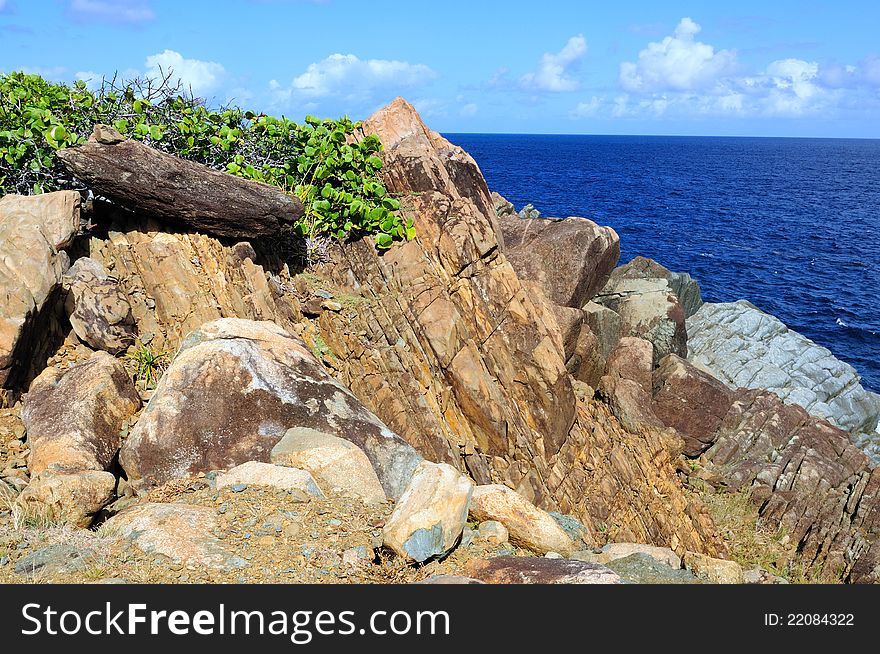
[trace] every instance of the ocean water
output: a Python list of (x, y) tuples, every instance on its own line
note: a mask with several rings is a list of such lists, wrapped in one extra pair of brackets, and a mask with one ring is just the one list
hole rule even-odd
[(447, 134), (449, 140), (465, 149), (478, 161), (491, 189), (501, 193), (519, 209), (529, 201), (546, 216), (582, 216), (613, 227), (621, 236), (622, 264), (637, 255), (649, 257), (671, 269), (690, 272), (701, 284), (704, 301), (721, 302), (745, 298), (857, 368), (866, 388), (880, 393), (880, 140), (703, 137), (578, 136)]

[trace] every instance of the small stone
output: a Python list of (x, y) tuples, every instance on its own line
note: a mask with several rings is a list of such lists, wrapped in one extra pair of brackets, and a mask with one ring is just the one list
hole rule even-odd
[(322, 307), (330, 311), (337, 312), (341, 311), (343, 307), (340, 303), (335, 301), (329, 300), (324, 300), (322, 303)]
[(744, 584), (743, 568), (734, 561), (713, 558), (706, 555), (687, 551), (684, 557), (685, 567), (700, 578), (716, 584)]
[(545, 554), (545, 558), (550, 559), (561, 559), (565, 558), (560, 554), (556, 552), (550, 551)]
[(225, 514), (228, 510), (228, 503), (224, 503), (219, 507), (218, 508), (218, 513), (223, 514)]
[(348, 549), (343, 552), (342, 559), (344, 565), (355, 567), (360, 566), (373, 559), (373, 552), (365, 546), (359, 546), (357, 547)]
[(317, 297), (328, 300), (333, 298), (334, 296), (333, 294), (323, 289), (317, 289), (312, 293)]
[(487, 520), (479, 524), (478, 531), (479, 538), (493, 544), (503, 544), (509, 540), (509, 533), (507, 528), (500, 522), (493, 520)]
[(248, 488), (248, 484), (239, 483), (238, 484), (234, 484), (230, 486), (230, 490), (234, 493), (239, 493), (244, 491)]

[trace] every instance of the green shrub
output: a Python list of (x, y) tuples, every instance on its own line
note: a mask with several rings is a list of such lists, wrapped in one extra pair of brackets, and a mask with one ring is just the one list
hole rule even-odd
[(93, 93), (82, 81), (71, 86), (51, 83), (39, 77), (18, 72), (0, 76), (0, 193), (34, 194), (62, 189), (86, 189), (69, 175), (55, 155), (56, 150), (85, 142), (97, 122), (112, 125), (124, 135), (164, 151), (245, 178), (272, 184), (302, 199), (306, 212), (293, 229), (308, 241), (330, 237), (341, 240), (351, 235), (372, 234), (379, 248), (389, 248), (395, 240), (414, 238), (413, 222), (400, 216), (398, 200), (389, 196), (379, 178), (381, 142), (374, 134), (355, 140), (354, 133), (362, 125), (347, 118), (332, 120), (307, 116), (303, 124), (235, 107), (210, 110), (203, 102), (170, 83), (168, 77), (157, 80), (104, 81), (101, 88)]

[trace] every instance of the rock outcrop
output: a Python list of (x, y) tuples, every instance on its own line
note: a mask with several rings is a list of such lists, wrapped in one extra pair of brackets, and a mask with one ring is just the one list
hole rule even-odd
[(499, 217), (503, 236), (504, 252), (520, 279), (537, 283), (552, 303), (566, 307), (581, 308), (605, 286), (620, 256), (619, 238), (612, 228), (600, 226), (587, 218), (545, 219), (525, 220), (518, 217)]
[(180, 351), (161, 380), (152, 399), (122, 448), (120, 462), (134, 485), (149, 486), (213, 469), (226, 469), (249, 461), (268, 462), (272, 450), (291, 427), (305, 427), (344, 438), (358, 445), (369, 458), (389, 498), (399, 498), (422, 457), (371, 413), (345, 388), (330, 376), (303, 343), (273, 323), (224, 318), (204, 325), (184, 339)]
[(60, 335), (56, 313), (62, 277), (69, 267), (69, 259), (65, 249), (69, 247), (80, 226), (80, 194), (71, 190), (28, 197), (9, 195), (0, 198), (0, 297), (4, 298), (0, 306), (0, 406), (8, 406), (14, 402), (19, 393), (40, 370), (50, 349), (57, 345)]
[(638, 256), (614, 271), (613, 275), (615, 279), (665, 279), (681, 305), (687, 318), (696, 313), (703, 304), (699, 283), (691, 277), (689, 273), (671, 271), (652, 259)]
[(855, 442), (863, 448), (876, 463), (880, 460), (880, 396), (861, 387), (859, 374), (849, 365), (835, 358), (831, 352), (788, 328), (779, 320), (744, 301), (734, 303), (706, 304), (687, 321), (689, 336), (689, 358), (692, 363), (706, 370), (732, 388), (766, 389), (772, 391), (786, 402), (802, 406), (812, 415), (818, 416), (851, 433)]
[(135, 323), (128, 299), (116, 280), (111, 277), (100, 263), (88, 257), (77, 259), (64, 278), (64, 286), (69, 292), (66, 304), (72, 329), (79, 339), (94, 349), (107, 351), (111, 354), (118, 354), (127, 349), (134, 341), (136, 336)]

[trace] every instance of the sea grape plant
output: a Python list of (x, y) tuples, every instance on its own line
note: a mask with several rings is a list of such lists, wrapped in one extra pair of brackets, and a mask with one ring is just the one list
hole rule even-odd
[(158, 79), (105, 80), (95, 92), (80, 80), (71, 85), (50, 83), (38, 76), (18, 72), (0, 75), (0, 193), (36, 194), (61, 189), (85, 190), (84, 186), (68, 174), (54, 152), (86, 141), (96, 123), (110, 124), (124, 135), (173, 154), (235, 175), (271, 184), (299, 197), (307, 210), (293, 229), (308, 242), (329, 238), (343, 240), (352, 235), (374, 234), (377, 247), (385, 250), (397, 240), (413, 239), (415, 232), (412, 220), (401, 215), (399, 200), (390, 196), (380, 179), (382, 142), (374, 135), (354, 138), (362, 124), (346, 117), (336, 120), (308, 117), (301, 123), (231, 106), (213, 110), (165, 75)]

